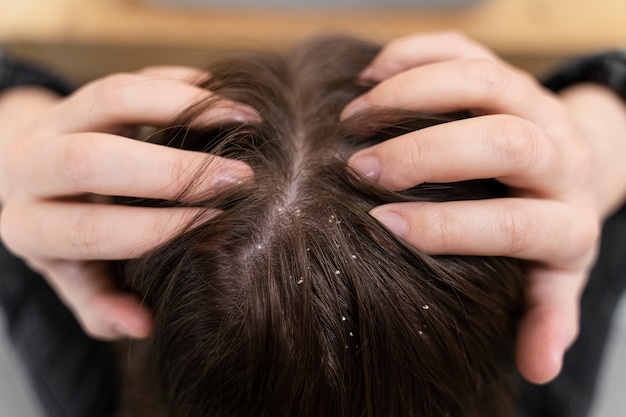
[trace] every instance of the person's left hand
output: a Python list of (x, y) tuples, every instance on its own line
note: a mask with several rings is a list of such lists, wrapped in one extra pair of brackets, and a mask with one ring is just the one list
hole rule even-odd
[(516, 257), (532, 261), (527, 280), (527, 309), (519, 327), (517, 346), (517, 363), (520, 371), (530, 382), (545, 383), (559, 373), (564, 352), (578, 334), (579, 299), (595, 255), (601, 212), (590, 147), (560, 99), (540, 86), (532, 77), (505, 63), (484, 47), (458, 34), (446, 33), (406, 37), (389, 43), (361, 75), (362, 79), (380, 82), (374, 88), (348, 105), (342, 115), (343, 119), (362, 110), (379, 107), (439, 113), (467, 110), (478, 116), (412, 132), (356, 153), (348, 162), (352, 167), (389, 189), (401, 190), (426, 182), (441, 183), (493, 177), (511, 189), (510, 198), (436, 203), (399, 203), (376, 208), (370, 213), (392, 231), (427, 253)]

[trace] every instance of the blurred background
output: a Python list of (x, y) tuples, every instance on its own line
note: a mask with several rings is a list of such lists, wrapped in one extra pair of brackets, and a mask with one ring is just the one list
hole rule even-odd
[(346, 33), (381, 43), (403, 35), (420, 31), (459, 30), (487, 45), (512, 62), (536, 73), (543, 71), (558, 61), (590, 52), (626, 45), (626, 0), (280, 0), (0, 0), (0, 46), (22, 56), (42, 61), (80, 82), (114, 71), (135, 69), (144, 65), (164, 62), (199, 65), (204, 65), (210, 55), (233, 48), (267, 48), (278, 51), (287, 49), (306, 38), (322, 33)]
[[(161, 64), (180, 64), (203, 66), (213, 55), (235, 48), (255, 48), (284, 51), (301, 41), (316, 34), (335, 33), (349, 34), (381, 43), (403, 35), (421, 31), (458, 30), (485, 44), (509, 61), (537, 75), (542, 74), (565, 60), (588, 53), (626, 46), (626, 0), (264, 0), (0, 0), (0, 48), (22, 58), (44, 64), (78, 84), (115, 71), (131, 71), (146, 65)], [(623, 417), (626, 407), (626, 302), (622, 302), (604, 369), (602, 385), (592, 417)], [(37, 405), (2, 333), (0, 337), (0, 415), (11, 417), (40, 417)]]

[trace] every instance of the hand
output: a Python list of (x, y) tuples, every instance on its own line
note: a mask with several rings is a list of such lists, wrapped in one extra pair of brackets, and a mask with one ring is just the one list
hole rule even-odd
[[(483, 178), (494, 178), (511, 188), (511, 197), (500, 199), (438, 203), (410, 203), (392, 204), (375, 208), (371, 214), (392, 231), (428, 253), (517, 257), (531, 261), (527, 279), (526, 312), (519, 326), (516, 352), (518, 369), (530, 381), (543, 384), (559, 374), (564, 352), (578, 335), (579, 299), (595, 257), (601, 219), (625, 194), (623, 180), (619, 187), (605, 187), (593, 158), (602, 157), (590, 143), (603, 138), (592, 137), (595, 131), (576, 124), (571, 113), (575, 107), (544, 89), (530, 76), (500, 60), (490, 51), (458, 34), (446, 33), (410, 36), (389, 43), (360, 77), (380, 84), (348, 105), (342, 114), (344, 118), (359, 111), (374, 107), (396, 108), (436, 113), (469, 110), (477, 117), (431, 127), (404, 135), (356, 153), (349, 162), (351, 166), (387, 188), (401, 190), (426, 182), (450, 182)], [(587, 112), (587, 119), (600, 115), (582, 106), (583, 100), (578, 97), (577, 115)], [(605, 155), (602, 162), (615, 167), (616, 161), (607, 160)], [(625, 121), (621, 135), (626, 132)]]
[[(155, 67), (131, 74), (117, 74), (92, 82), (64, 100), (39, 89), (13, 89), (0, 96), (0, 164), (1, 234), (7, 246), (45, 276), (51, 285), (75, 314), (88, 333), (99, 338), (145, 337), (151, 332), (152, 320), (150, 312), (133, 296), (120, 290), (105, 260), (122, 259), (137, 257), (173, 236), (198, 213), (193, 209), (140, 208), (107, 204), (101, 196), (124, 196), (165, 199), (173, 199), (201, 172), (189, 197), (206, 196), (236, 182), (251, 179), (249, 166), (239, 162), (128, 139), (120, 135), (130, 126), (138, 124), (160, 126), (167, 125), (192, 103), (208, 97), (211, 93), (193, 85), (209, 75), (199, 70), (180, 67)], [(222, 100), (219, 104), (197, 118), (193, 123), (221, 120), (252, 120), (259, 116), (246, 106)], [(212, 169), (203, 170), (209, 160)]]

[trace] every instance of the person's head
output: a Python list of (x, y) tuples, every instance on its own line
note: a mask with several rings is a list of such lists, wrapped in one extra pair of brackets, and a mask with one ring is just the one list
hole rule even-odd
[(346, 103), (368, 89), (356, 77), (379, 49), (357, 41), (333, 38), (306, 44), (285, 59), (260, 52), (230, 57), (209, 67), (211, 78), (202, 85), (221, 96), (257, 108), (263, 121), (251, 124), (220, 124), (190, 131), (188, 122), (212, 102), (195, 105), (158, 140), (169, 145), (210, 152), (247, 162), (254, 170), (254, 180), (203, 202), (203, 206), (221, 212), (208, 220), (202, 220), (159, 249), (127, 265), (128, 284), (153, 309), (156, 319), (155, 335), (149, 342), (149, 361), (157, 377), (159, 393), (171, 416), (288, 417), (436, 417), (506, 416), (512, 406), (514, 370), (512, 344), (522, 297), (521, 265), (509, 259), (454, 256), (428, 256), (394, 236), (367, 214), (376, 205), (395, 202), (432, 201), (498, 197), (501, 190), (488, 180), (457, 184), (425, 184), (403, 192), (389, 192), (348, 170), (346, 160), (355, 151), (406, 132), (450, 120), (446, 118), (390, 111), (375, 111), (340, 122), (339, 115)]

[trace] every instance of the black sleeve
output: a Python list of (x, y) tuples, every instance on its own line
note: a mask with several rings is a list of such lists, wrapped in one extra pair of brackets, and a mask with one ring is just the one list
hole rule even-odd
[[(603, 226), (601, 245), (598, 258), (592, 271), (581, 301), (580, 335), (565, 356), (561, 374), (551, 383), (539, 386), (531, 384), (526, 381), (521, 382), (517, 413), (516, 417), (587, 417), (593, 403), (602, 362), (616, 309), (626, 288), (626, 204), (608, 219)], [(545, 81), (544, 86), (556, 92), (578, 83), (591, 82), (603, 85), (611, 89), (626, 100), (626, 51), (614, 51), (576, 60), (567, 64)]]
[(74, 88), (62, 77), (52, 72), (35, 65), (13, 59), (0, 50), (0, 92), (10, 87), (31, 86), (37, 86), (49, 89), (63, 96), (70, 94)]
[(567, 87), (584, 82), (590, 82), (600, 84), (605, 86), (617, 93), (622, 99), (626, 101), (626, 50), (617, 50), (575, 60), (569, 63), (547, 78), (544, 82), (544, 86), (553, 91), (557, 92)]
[[(12, 255), (0, 241), (0, 318), (6, 321), (6, 332), (25, 372), (28, 376), (46, 417), (111, 417), (117, 408), (119, 390), (114, 352), (110, 344), (93, 340), (85, 334), (72, 314), (62, 303), (43, 278), (33, 271), (21, 260)], [(35, 86), (45, 88), (62, 95), (72, 93), (72, 87), (60, 77), (44, 69), (9, 58), (0, 51), (0, 93), (7, 88), (22, 86)]]

